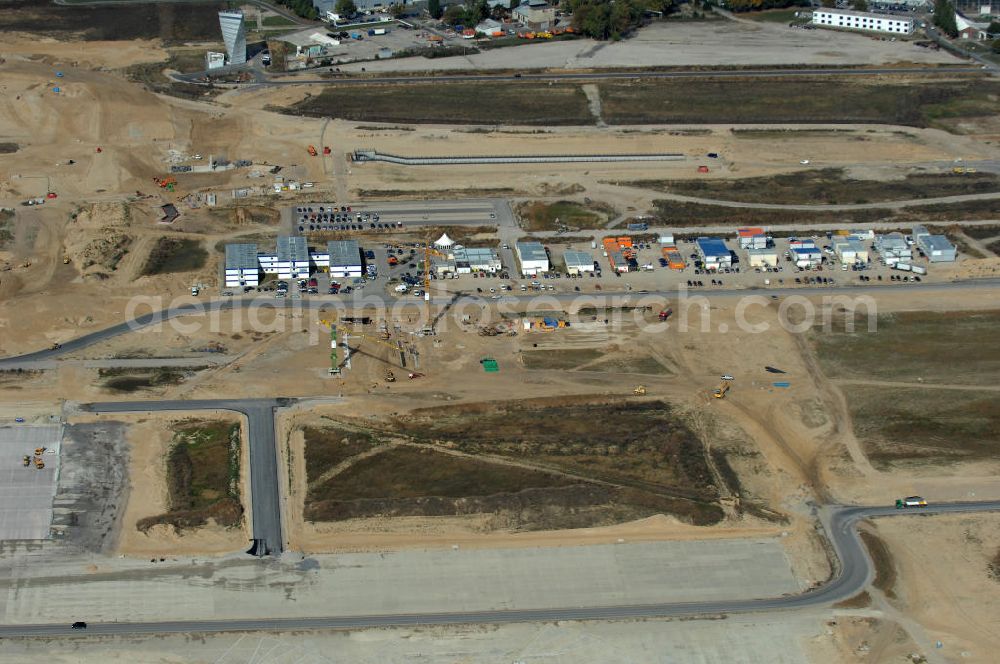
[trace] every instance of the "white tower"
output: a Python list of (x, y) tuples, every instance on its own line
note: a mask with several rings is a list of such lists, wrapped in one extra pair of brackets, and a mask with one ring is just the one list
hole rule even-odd
[(246, 63), (246, 36), (244, 20), (244, 14), (240, 11), (220, 11), (219, 16), (220, 26), (230, 65), (240, 65)]

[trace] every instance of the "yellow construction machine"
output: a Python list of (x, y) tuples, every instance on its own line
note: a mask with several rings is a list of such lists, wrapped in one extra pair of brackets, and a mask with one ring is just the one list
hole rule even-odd
[(714, 398), (721, 399), (725, 397), (729, 390), (731, 386), (731, 380), (724, 379), (720, 384), (720, 386), (713, 391), (712, 395)]

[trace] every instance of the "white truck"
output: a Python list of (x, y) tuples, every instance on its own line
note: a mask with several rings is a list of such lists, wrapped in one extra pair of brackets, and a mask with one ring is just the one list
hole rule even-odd
[(911, 265), (911, 269), (913, 273), (921, 275), (926, 275), (927, 271), (925, 267), (915, 265)]

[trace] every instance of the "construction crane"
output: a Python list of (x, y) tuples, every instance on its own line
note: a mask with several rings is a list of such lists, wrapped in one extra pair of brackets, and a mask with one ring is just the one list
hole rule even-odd
[[(337, 344), (338, 339), (336, 322), (331, 320), (321, 319), (320, 323), (329, 327), (331, 331), (330, 338), (330, 374), (341, 374)], [(406, 368), (405, 354), (405, 350), (401, 343), (394, 344), (389, 341), (389, 334), (387, 328), (382, 331), (384, 338), (380, 338), (359, 333), (352, 333), (349, 338), (358, 338), (364, 340), (368, 340), (385, 346), (399, 353), (400, 359), (400, 364), (402, 368)], [(348, 335), (344, 333), (343, 337), (347, 339)]]
[(337, 345), (337, 330), (335, 322), (330, 320), (322, 319), (321, 318), (320, 323), (329, 327), (330, 331), (330, 365), (329, 374), (340, 374), (340, 369)]
[(424, 318), (428, 326), (431, 326), (430, 309), (430, 258), (432, 254), (440, 257), (447, 258), (447, 255), (433, 248), (432, 244), (429, 240), (424, 247), (424, 273), (423, 277), (424, 295)]

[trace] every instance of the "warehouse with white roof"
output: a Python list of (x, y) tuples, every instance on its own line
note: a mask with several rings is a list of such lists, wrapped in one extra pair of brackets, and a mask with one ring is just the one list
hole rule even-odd
[(520, 265), (520, 271), (523, 276), (534, 276), (540, 273), (549, 272), (550, 266), (547, 253), (542, 245), (537, 242), (516, 242), (515, 248)]

